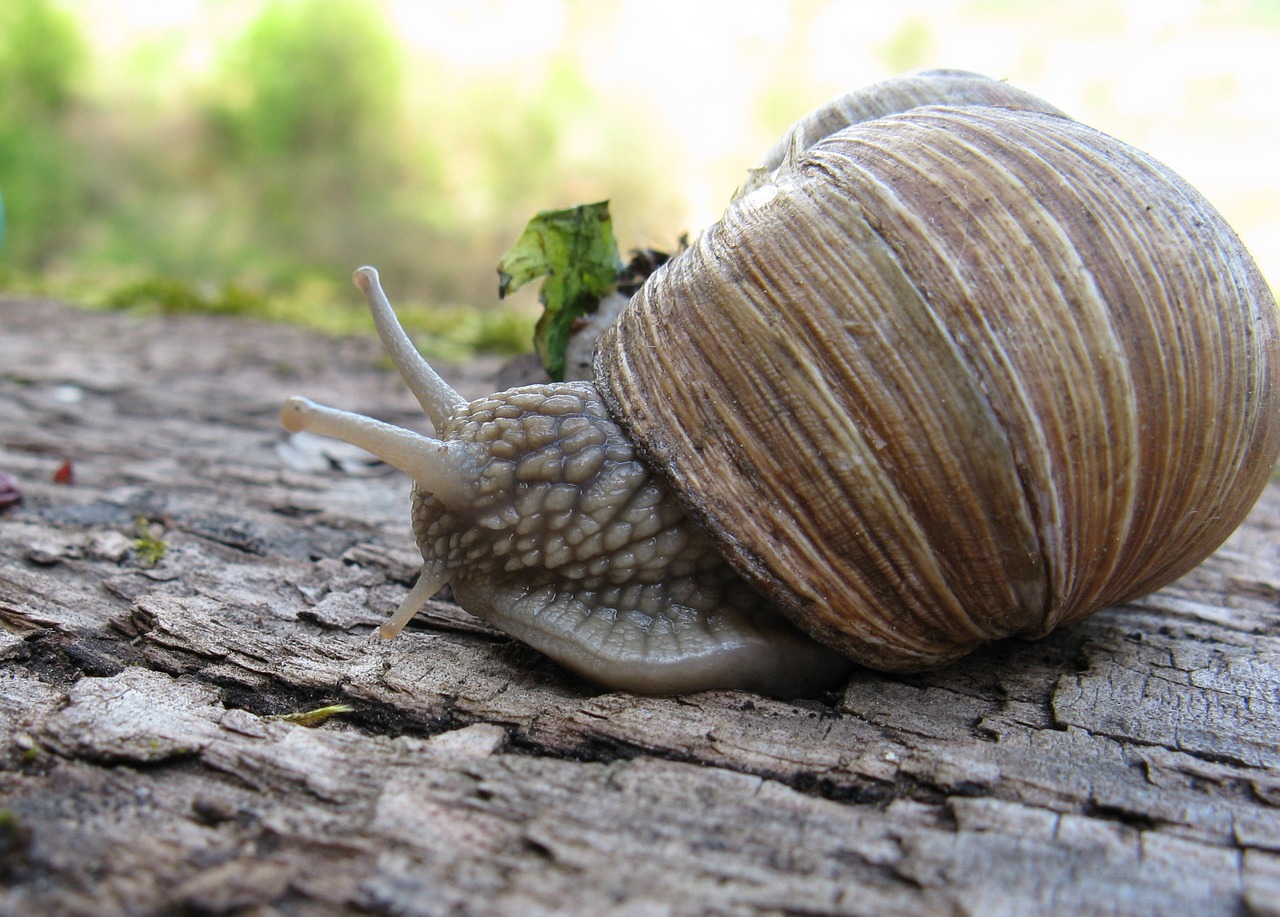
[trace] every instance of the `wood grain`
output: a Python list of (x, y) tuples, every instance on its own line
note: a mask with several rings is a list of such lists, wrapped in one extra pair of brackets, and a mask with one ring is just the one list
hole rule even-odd
[[(1152, 597), (1078, 623), (1039, 642), (1002, 642), (939, 672), (901, 677), (859, 671), (839, 693), (796, 702), (731, 691), (662, 699), (600, 692), (440, 600), (393, 644), (371, 633), (409, 588), (416, 562), (407, 522), (408, 484), (397, 475), (321, 452), (314, 472), (292, 469), (276, 450), (287, 439), (274, 420), (281, 399), (298, 391), (405, 425), (419, 423), (418, 407), (380, 363), (376, 344), (220, 319), (92, 314), (44, 302), (0, 301), (0, 468), (18, 477), (26, 500), (0, 514), (0, 906), (1, 914), (445, 914), (1280, 914), (1280, 484), (1273, 481), (1243, 528), (1200, 568)], [(163, 559), (148, 567), (134, 546), (141, 515), (168, 545)], [(311, 729), (273, 717), (334, 703), (354, 708)], [(446, 374), (470, 397), (486, 393), (491, 364)], [(51, 483), (65, 458), (74, 462), (75, 484)]]

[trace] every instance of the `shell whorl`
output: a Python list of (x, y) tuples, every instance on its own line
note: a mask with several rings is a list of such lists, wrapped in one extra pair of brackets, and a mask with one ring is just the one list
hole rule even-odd
[(601, 344), (596, 367), (609, 409), (743, 573), (816, 637), (875, 667), (909, 669), (945, 662), (996, 636), (1043, 634), (1059, 623), (1154, 590), (1199, 563), (1233, 530), (1259, 495), (1280, 447), (1280, 321), (1270, 292), (1232, 230), (1198, 193), (1150, 157), (1064, 117), (1027, 109), (930, 106), (848, 127), (794, 155), (694, 244), (652, 277)]

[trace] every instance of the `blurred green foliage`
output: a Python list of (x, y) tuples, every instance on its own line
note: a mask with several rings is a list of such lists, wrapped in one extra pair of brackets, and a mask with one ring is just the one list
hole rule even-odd
[(202, 126), (209, 140), (204, 156), (216, 170), (234, 177), (234, 185), (223, 185), (224, 201), (252, 218), (251, 247), (243, 255), (273, 286), (287, 285), (310, 266), (341, 265), (341, 275), (357, 265), (351, 259), (372, 260), (384, 235), (418, 232), (411, 215), (395, 213), (395, 193), (405, 190), (397, 126), (402, 84), (399, 47), (375, 7), (360, 0), (277, 0), (269, 5), (241, 38), (226, 48), (204, 100)]
[(6, 199), (6, 260), (37, 271), (66, 244), (74, 233), (75, 218), (87, 207), (87, 188), (75, 155), (67, 143), (68, 125), (72, 110), (74, 84), (85, 53), (74, 22), (47, 0), (9, 0), (0, 6), (0, 191)]
[(0, 250), (0, 289), (46, 292), (103, 307), (253, 314), (345, 332), (366, 327), (367, 319), (347, 279), (358, 264), (375, 263), (408, 323), (443, 337), (431, 346), (462, 356), (469, 348), (528, 349), (536, 316), (533, 302), (498, 305), (495, 265), (532, 212), (577, 203), (605, 187), (619, 204), (660, 223), (678, 210), (675, 192), (661, 179), (666, 154), (634, 116), (593, 92), (564, 58), (554, 55), (516, 80), (508, 73), (458, 75), (440, 60), (408, 61), (379, 4), (355, 0), (268, 0), (246, 28), (220, 43), (212, 65), (195, 74), (177, 65), (181, 52), (159, 40), (138, 49), (126, 71), (104, 75), (74, 21), (56, 0), (5, 0), (0, 5), (0, 191), (8, 208), (4, 250)]
[[(1196, 165), (1226, 143), (1251, 179), (1225, 182), (1223, 201), (1268, 252), (1274, 252), (1276, 197), (1265, 166), (1275, 121), (1256, 67), (1280, 22), (1279, 0), (1194, 0), (1188, 3), (1117, 4), (1109, 0), (957, 0), (933, 17), (908, 4), (867, 15), (843, 0), (794, 0), (766, 16), (726, 16), (713, 4), (686, 4), (677, 27), (642, 2), (393, 3), (389, 0), (201, 0), (193, 3), (117, 4), (102, 0), (0, 0), (0, 192), (5, 206), (0, 291), (37, 291), (100, 306), (242, 312), (346, 331), (368, 326), (348, 276), (359, 263), (375, 263), (398, 307), (449, 336), (432, 347), (528, 345), (536, 315), (532, 296), (499, 305), (494, 267), (533, 213), (609, 198), (621, 245), (665, 248), (715, 214), (745, 166), (809, 105), (873, 63), (880, 76), (922, 65), (985, 68), (994, 44), (1001, 77), (1077, 87), (1071, 112), (1121, 136), (1149, 129), (1153, 118), (1137, 102), (1149, 94), (1186, 161)], [(1158, 68), (1138, 67), (1112, 51), (1129, 46)], [(1078, 63), (1095, 44), (1102, 64), (1081, 73)], [(451, 31), (448, 11), (471, 22), (470, 31)], [(720, 144), (736, 134), (742, 156)], [(1012, 68), (1003, 49), (1019, 47)]]
[(264, 296), (230, 282), (215, 294), (203, 293), (190, 284), (175, 278), (158, 276), (146, 279), (124, 283), (110, 290), (104, 298), (104, 304), (111, 308), (152, 308), (164, 313), (201, 312), (230, 314), (263, 315), (269, 313), (269, 306)]
[(227, 50), (216, 80), (217, 93), (210, 116), (221, 129), (220, 152), (248, 165), (288, 166), (291, 161), (320, 153), (327, 157), (354, 162), (351, 157), (373, 155), (373, 162), (361, 164), (367, 170), (380, 166), (390, 152), (385, 143), (388, 126), (394, 123), (401, 92), (402, 74), (398, 43), (371, 6), (360, 0), (327, 0), (321, 3), (277, 2), (270, 4), (242, 38)]

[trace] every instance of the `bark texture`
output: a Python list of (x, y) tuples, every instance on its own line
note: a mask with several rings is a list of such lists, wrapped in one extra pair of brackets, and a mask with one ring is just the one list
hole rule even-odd
[[(599, 691), (439, 599), (398, 641), (383, 644), (371, 630), (402, 598), (416, 571), (405, 479), (336, 445), (284, 434), (275, 421), (282, 398), (297, 392), (402, 424), (419, 425), (419, 409), (380, 362), (377, 345), (228, 320), (83, 313), (44, 302), (0, 301), (0, 468), (18, 478), (26, 500), (0, 514), (0, 913), (459, 914), (1280, 914), (1280, 484), (1273, 481), (1244, 527), (1204, 565), (1161, 593), (1085, 620), (1038, 642), (1004, 641), (933, 674), (894, 677), (861, 670), (835, 695), (797, 702), (733, 692), (652, 699)], [(467, 396), (485, 394), (493, 366), (449, 374)], [(284, 717), (338, 702), (353, 708), (310, 728)], [(165, 555), (152, 565), (142, 534), (165, 543)], [(64, 459), (72, 460), (73, 484), (52, 482)]]

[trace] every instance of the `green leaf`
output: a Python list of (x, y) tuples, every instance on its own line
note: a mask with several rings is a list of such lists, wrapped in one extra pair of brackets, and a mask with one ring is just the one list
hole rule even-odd
[(565, 350), (574, 321), (595, 310), (601, 299), (612, 291), (622, 264), (612, 229), (607, 200), (564, 210), (544, 211), (535, 216), (498, 266), (500, 298), (539, 277), (545, 276), (539, 298), (545, 310), (535, 329), (535, 348), (551, 378), (558, 381), (564, 377)]

